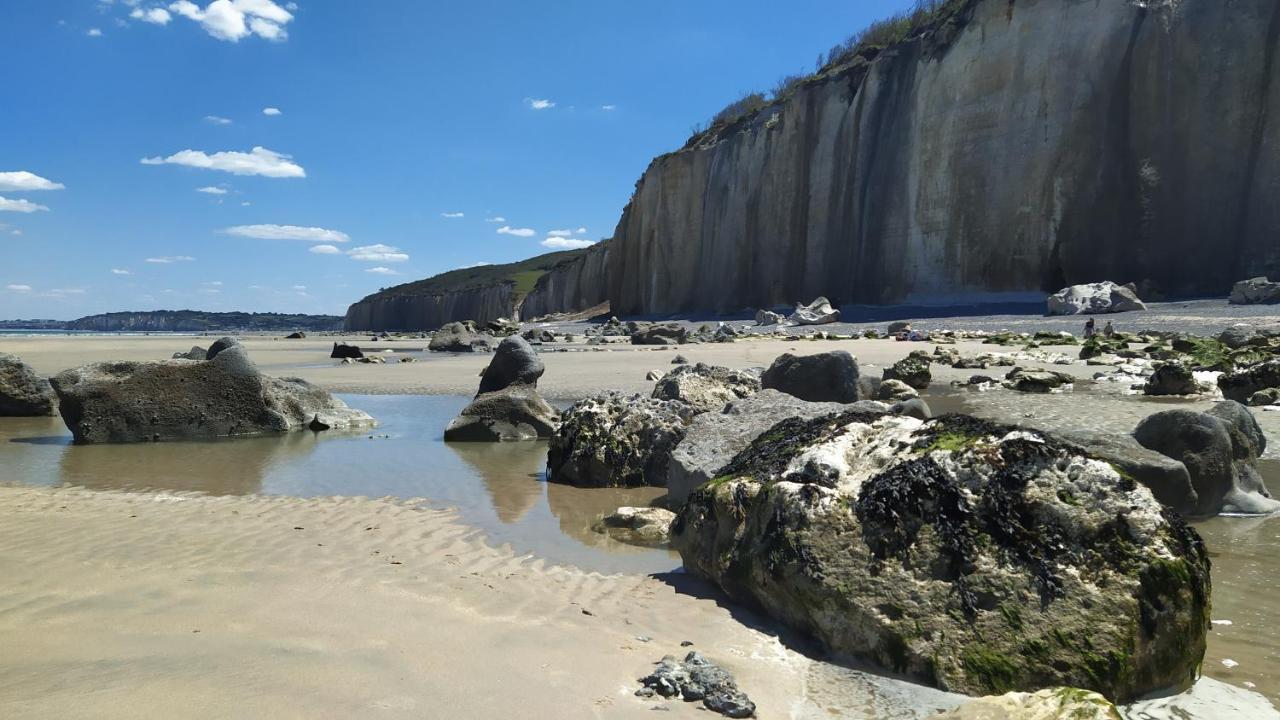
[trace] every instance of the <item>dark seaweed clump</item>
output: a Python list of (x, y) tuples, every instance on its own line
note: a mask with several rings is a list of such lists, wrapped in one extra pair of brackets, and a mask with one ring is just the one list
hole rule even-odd
[(735, 456), (717, 475), (724, 477), (752, 476), (760, 479), (775, 478), (783, 472), (792, 459), (808, 448), (831, 439), (844, 427), (854, 422), (873, 423), (882, 416), (873, 412), (858, 410), (851, 410), (814, 419), (789, 418), (778, 423)]

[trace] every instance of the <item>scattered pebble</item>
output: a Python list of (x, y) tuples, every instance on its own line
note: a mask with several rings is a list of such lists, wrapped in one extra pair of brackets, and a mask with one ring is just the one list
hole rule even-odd
[(1228, 658), (1222, 660), (1222, 665), (1230, 669), (1236, 667), (1240, 664), (1232, 659)]
[(1218, 626), (1229, 626), (1233, 625), (1233, 621), (1229, 620), (1212, 620), (1211, 623)]

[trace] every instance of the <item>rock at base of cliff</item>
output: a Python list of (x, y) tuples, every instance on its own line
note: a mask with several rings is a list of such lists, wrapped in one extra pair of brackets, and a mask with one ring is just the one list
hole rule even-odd
[(1229, 304), (1240, 305), (1263, 304), (1273, 304), (1280, 303), (1280, 282), (1271, 282), (1266, 276), (1235, 282), (1228, 300)]
[(517, 384), (535, 387), (545, 370), (544, 364), (527, 340), (517, 335), (511, 335), (502, 340), (483, 373), (477, 395), (495, 391)]
[(620, 507), (615, 512), (603, 517), (592, 526), (594, 532), (604, 534), (624, 543), (643, 546), (656, 546), (665, 545), (669, 539), (669, 528), (676, 515), (669, 510), (653, 507)]
[(774, 389), (811, 402), (827, 402), (850, 403), (871, 397), (860, 397), (859, 386), (859, 368), (856, 358), (846, 351), (833, 351), (800, 357), (787, 353), (777, 357), (761, 378), (763, 388)]
[(435, 332), (428, 345), (428, 350), (436, 352), (490, 352), (494, 346), (494, 339), (491, 335), (474, 332), (474, 324), (465, 324), (461, 322), (452, 322), (445, 325)]
[(671, 452), (685, 435), (687, 427), (697, 413), (686, 403), (610, 392), (579, 401), (564, 413), (559, 430), (552, 436), (548, 453), (548, 480), (586, 487), (616, 487), (666, 484)]
[(792, 315), (787, 318), (788, 322), (798, 325), (820, 325), (838, 322), (840, 318), (840, 311), (832, 307), (830, 301), (824, 297), (819, 297), (807, 305), (797, 305)]
[(1118, 703), (1155, 691), (1189, 687), (1203, 659), (1209, 622), (1209, 557), (1200, 538), (1177, 514), (1160, 506), (1150, 492), (1105, 463), (1039, 432), (953, 415), (923, 422), (910, 418), (850, 412), (817, 420), (784, 422), (739, 453), (717, 478), (694, 491), (672, 526), (672, 542), (688, 571), (715, 582), (728, 595), (820, 640), (829, 650), (874, 662), (890, 671), (958, 693), (994, 694), (1063, 685), (1093, 690)]
[(41, 416), (50, 416), (55, 414), (56, 398), (49, 381), (36, 374), (26, 363), (16, 356), (0, 352), (0, 417)]
[(540, 396), (532, 386), (518, 384), (478, 395), (446, 428), (444, 435), (445, 441), (468, 442), (492, 442), (525, 441), (551, 438), (559, 427), (559, 413)]
[(373, 425), (373, 418), (303, 380), (295, 378), (274, 378), (261, 374), (240, 345), (221, 350), (212, 360), (194, 363), (182, 361), (100, 363), (65, 371), (50, 380), (60, 400), (60, 412), (77, 443), (112, 443), (206, 438), (280, 432), (305, 428), (315, 418), (334, 428), (352, 428)]
[(652, 397), (665, 400), (675, 400), (685, 402), (699, 412), (719, 410), (732, 401), (748, 397), (761, 389), (760, 377), (752, 373), (698, 363), (694, 365), (681, 365), (659, 379), (652, 393)]
[(636, 329), (630, 336), (632, 345), (665, 345), (682, 344), (688, 341), (689, 335), (688, 329), (680, 325), (673, 323), (669, 324), (658, 324)]
[(761, 309), (756, 312), (755, 317), (756, 326), (773, 326), (781, 324), (786, 321), (786, 317), (778, 313), (768, 310)]
[(1118, 313), (1148, 309), (1131, 288), (1108, 281), (1103, 282), (1070, 286), (1050, 296), (1047, 301), (1048, 315), (1054, 316), (1067, 315)]

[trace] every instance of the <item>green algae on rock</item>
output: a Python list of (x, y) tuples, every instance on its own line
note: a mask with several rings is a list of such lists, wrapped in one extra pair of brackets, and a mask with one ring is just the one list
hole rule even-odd
[(733, 598), (759, 607), (781, 621), (816, 637), (832, 651), (855, 656), (947, 690), (980, 695), (1067, 685), (1096, 691), (1119, 703), (1162, 688), (1186, 688), (1194, 679), (1203, 656), (1210, 609), (1209, 559), (1197, 534), (1155, 500), (1149, 490), (1079, 448), (1039, 433), (955, 415), (924, 422), (909, 418), (847, 413), (814, 420), (785, 421), (744, 450), (711, 482), (694, 491), (672, 526), (672, 543), (689, 571), (714, 581)]

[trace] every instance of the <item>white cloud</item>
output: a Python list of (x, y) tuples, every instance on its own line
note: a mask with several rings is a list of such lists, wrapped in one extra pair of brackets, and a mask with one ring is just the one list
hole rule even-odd
[(131, 18), (152, 24), (165, 25), (170, 22), (171, 16), (169, 12), (163, 8), (159, 7), (154, 7), (145, 10), (141, 8), (136, 8), (129, 13)]
[(97, 28), (90, 28), (86, 34), (90, 37), (101, 37), (103, 34), (101, 30)]
[(132, 275), (131, 271), (124, 269), (116, 268), (112, 268), (110, 273), (117, 275), (122, 275), (126, 276), (128, 275)]
[(383, 275), (398, 275), (399, 273), (387, 267), (378, 266), (376, 267), (366, 269), (365, 272)]
[(556, 103), (550, 100), (544, 99), (526, 98), (526, 101), (530, 108), (534, 110), (542, 110), (555, 107)]
[(549, 236), (556, 237), (568, 237), (572, 235), (574, 231), (566, 229), (561, 230), (552, 230), (547, 233)]
[(506, 234), (518, 237), (533, 237), (536, 233), (533, 229), (527, 228), (514, 228), (505, 225), (497, 229), (497, 234)]
[(266, 224), (256, 224), (230, 227), (221, 231), (226, 234), (241, 237), (272, 240), (300, 240), (312, 242), (343, 243), (347, 242), (351, 239), (347, 234), (340, 231), (316, 227), (306, 227), (290, 225)]
[(19, 229), (15, 229), (11, 231), (11, 235), (18, 236), (19, 236), (23, 235), (23, 231)]
[(617, 109), (617, 106), (612, 104), (601, 105), (601, 109), (605, 111), (613, 111)]
[(494, 264), (486, 261), (480, 261), (471, 264), (462, 266), (460, 269), (465, 269), (486, 266)]
[(292, 285), (292, 290), (302, 292), (302, 291), (306, 291), (307, 287), (304, 285), (294, 285), (293, 287)]
[(0, 197), (0, 212), (6, 211), (11, 212), (31, 213), (39, 211), (48, 211), (48, 207), (31, 202), (24, 199), (19, 199), (13, 200)]
[(217, 152), (210, 155), (203, 152), (187, 149), (164, 158), (159, 157), (143, 158), (140, 163), (147, 165), (176, 164), (191, 167), (224, 171), (237, 175), (256, 175), (275, 178), (305, 177), (305, 170), (288, 156), (257, 146), (248, 153), (232, 151)]
[(7, 290), (15, 292), (29, 292), (32, 290), (31, 286), (23, 284), (10, 284), (6, 286)]
[(145, 262), (155, 264), (170, 264), (180, 262), (187, 262), (194, 261), (196, 258), (189, 256), (162, 256), (160, 257), (150, 257), (145, 259)]
[(225, 195), (228, 191), (223, 188), (215, 186), (204, 186), (196, 189), (196, 192), (214, 195)]
[(176, 14), (199, 23), (208, 34), (220, 40), (235, 42), (252, 34), (268, 40), (277, 41), (287, 39), (287, 32), (284, 27), (294, 18), (288, 11), (271, 0), (213, 0), (203, 10), (191, 0), (179, 0), (168, 5), (168, 10)]
[(87, 292), (81, 288), (54, 288), (47, 291), (40, 293), (40, 297), (59, 298), (64, 298), (69, 295), (83, 295)]
[(278, 116), (282, 115), (282, 111), (277, 108), (273, 107), (267, 107), (262, 110), (263, 115), (270, 116)]
[(26, 171), (15, 171), (13, 172), (0, 172), (0, 191), (26, 191), (49, 190), (58, 190), (65, 189), (63, 185)]
[(208, 281), (201, 284), (215, 287), (219, 287), (225, 284), (221, 281)]
[(556, 250), (578, 249), (588, 247), (594, 244), (594, 241), (580, 239), (560, 237), (548, 237), (540, 243), (543, 247)]
[(309, 248), (309, 252), (317, 254), (339, 254), (341, 251), (336, 246), (328, 244), (322, 244), (320, 245), (316, 245)]
[(584, 227), (580, 227), (575, 230), (576, 234), (583, 234), (587, 233), (587, 228)]
[(247, 207), (251, 206), (251, 202), (247, 201), (240, 202), (242, 207)]
[(218, 125), (228, 125), (232, 123), (232, 119), (214, 115), (208, 115), (203, 118), (207, 122)]
[(440, 215), (445, 218), (463, 218), (465, 213), (461, 212), (445, 212)]
[(485, 219), (485, 222), (494, 223), (502, 223), (506, 222), (506, 218), (502, 216), (494, 216)]
[(409, 260), (409, 256), (396, 247), (380, 244), (358, 247), (347, 252), (348, 256), (357, 261), (386, 262), (403, 262)]

